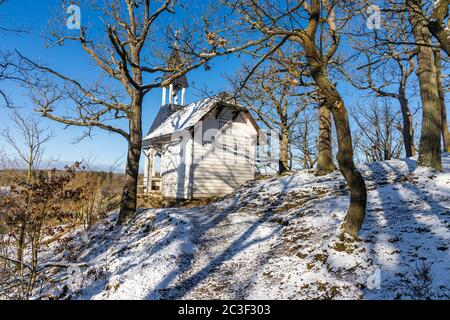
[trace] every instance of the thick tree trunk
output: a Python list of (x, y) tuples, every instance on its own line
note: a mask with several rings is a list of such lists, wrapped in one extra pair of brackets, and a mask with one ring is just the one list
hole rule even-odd
[(450, 32), (449, 28), (445, 24), (445, 18), (448, 13), (448, 8), (450, 4), (450, 0), (442, 0), (438, 1), (434, 1), (435, 8), (433, 10), (431, 17), (428, 22), (428, 28), (431, 33), (439, 42), (441, 46), (442, 50), (444, 50), (449, 57), (450, 55)]
[(414, 136), (414, 132), (413, 117), (409, 108), (407, 100), (404, 95), (399, 98), (403, 121), (403, 138), (405, 150), (406, 157), (411, 157), (415, 156)]
[(361, 174), (357, 169), (354, 163), (353, 158), (354, 154), (349, 120), (347, 111), (344, 102), (336, 88), (328, 78), (326, 67), (314, 41), (309, 37), (304, 37), (301, 42), (306, 54), (311, 75), (321, 92), (327, 103), (327, 107), (331, 110), (335, 126), (338, 145), (337, 161), (340, 171), (344, 177), (350, 190), (350, 205), (342, 227), (342, 231), (356, 238), (364, 220), (367, 202), (367, 192), (365, 183)]
[(435, 52), (436, 73), (438, 89), (440, 103), (441, 119), (442, 123), (441, 128), (444, 152), (450, 152), (450, 133), (448, 127), (448, 123), (446, 111), (445, 98), (445, 91), (443, 87), (442, 80), (442, 61), (441, 52), (437, 49)]
[(408, 18), (411, 24), (418, 51), (417, 57), (418, 63), (418, 68), (417, 73), (419, 80), (423, 114), (421, 135), (419, 149), (419, 156), (418, 163), (423, 166), (431, 167), (440, 170), (441, 168), (441, 145), (440, 141), (441, 131), (441, 111), (438, 91), (434, 53), (432, 47), (432, 37), (419, 13), (422, 11), (422, 0), (408, 0)]
[(332, 120), (331, 113), (325, 104), (322, 104), (319, 109), (319, 135), (318, 148), (317, 171), (317, 175), (324, 175), (329, 173), (335, 170), (337, 168), (333, 162), (332, 145), (332, 134), (331, 130), (332, 126), (331, 122)]
[(122, 225), (126, 220), (135, 216), (137, 204), (137, 190), (139, 171), (139, 164), (141, 152), (142, 139), (141, 106), (142, 99), (140, 98), (134, 102), (132, 107), (133, 113), (130, 118), (130, 138), (128, 144), (128, 150), (125, 176), (124, 179), (124, 185), (122, 193), (119, 216), (117, 222), (118, 225)]
[(442, 132), (443, 142), (444, 152), (450, 152), (450, 132), (449, 132), (447, 116), (446, 109), (445, 100), (441, 99), (441, 108), (442, 128)]
[(343, 231), (355, 237), (356, 238), (364, 220), (366, 208), (367, 196), (366, 186), (362, 176), (355, 166), (353, 160), (353, 151), (351, 134), (348, 116), (343, 101), (340, 99), (336, 101), (332, 111), (336, 129), (338, 144), (338, 150), (337, 159), (339, 168), (347, 183), (350, 190), (350, 205), (343, 226)]
[(354, 237), (357, 237), (365, 216), (367, 197), (366, 185), (362, 176), (355, 166), (353, 159), (354, 154), (349, 121), (348, 114), (343, 101), (340, 95), (328, 78), (326, 72), (321, 66), (317, 66), (318, 59), (310, 59), (311, 70), (311, 74), (321, 91), (327, 102), (327, 106), (331, 109), (336, 129), (338, 146), (337, 160), (340, 171), (344, 177), (350, 190), (350, 205), (342, 227), (342, 231)]
[(290, 171), (290, 167), (289, 162), (290, 164), (289, 143), (289, 132), (287, 128), (282, 128), (280, 134), (280, 142), (279, 140), (280, 146), (279, 168), (278, 172), (280, 175)]

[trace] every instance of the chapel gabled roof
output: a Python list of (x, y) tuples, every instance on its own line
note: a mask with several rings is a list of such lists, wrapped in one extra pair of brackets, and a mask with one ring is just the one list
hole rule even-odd
[(151, 140), (166, 136), (171, 134), (178, 133), (191, 128), (200, 121), (201, 121), (206, 114), (215, 108), (218, 104), (225, 105), (241, 110), (244, 108), (238, 106), (230, 100), (230, 96), (225, 93), (223, 93), (200, 100), (189, 104), (185, 106), (167, 104), (161, 107), (147, 135), (144, 139), (143, 147), (147, 147), (151, 144)]
[(185, 106), (181, 106), (173, 113), (173, 105), (167, 104), (161, 107), (147, 135), (143, 140), (149, 140), (163, 136), (183, 131), (188, 129), (195, 125), (199, 121), (214, 107), (219, 100), (214, 97), (210, 97), (191, 103)]

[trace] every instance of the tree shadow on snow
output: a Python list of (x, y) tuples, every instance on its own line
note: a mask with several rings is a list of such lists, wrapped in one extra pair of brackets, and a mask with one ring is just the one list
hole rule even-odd
[[(420, 260), (425, 261), (431, 256), (439, 260), (450, 262), (449, 252), (437, 249), (436, 244), (448, 243), (448, 239), (432, 231), (426, 223), (418, 219), (418, 215), (432, 218), (444, 225), (450, 221), (448, 214), (450, 209), (445, 207), (438, 201), (433, 199), (432, 190), (425, 190), (424, 186), (417, 186), (407, 179), (407, 175), (413, 172), (416, 168), (416, 161), (409, 159), (404, 160), (408, 172), (403, 172), (388, 162), (369, 163), (368, 166), (372, 172), (372, 177), (376, 182), (375, 188), (379, 199), (379, 203), (370, 198), (368, 202), (366, 220), (361, 231), (362, 238), (366, 238), (366, 244), (372, 257), (374, 257), (374, 264), (379, 266), (382, 271), (382, 285), (391, 287), (393, 291), (397, 290), (396, 286), (403, 276), (408, 276)], [(384, 253), (377, 252), (381, 248), (376, 248), (375, 243), (384, 243)], [(394, 183), (388, 182), (394, 178)], [(384, 237), (378, 241), (377, 237)]]
[[(267, 212), (255, 221), (236, 239), (220, 253), (214, 256), (203, 268), (191, 275), (187, 275), (195, 260), (195, 255), (190, 255), (185, 261), (181, 261), (178, 268), (169, 273), (147, 296), (147, 299), (153, 299), (157, 298), (168, 299), (181, 299), (188, 293), (204, 280), (210, 276), (213, 272), (242, 251), (259, 242), (263, 242), (273, 236), (281, 227), (276, 228), (269, 234), (263, 237), (247, 241), (261, 224), (267, 221), (271, 216), (271, 212)], [(226, 209), (210, 222), (199, 225), (197, 229), (199, 232), (195, 234), (196, 239), (195, 243), (198, 244), (203, 240), (208, 230), (216, 226), (228, 216), (233, 210), (236, 204), (236, 202)], [(181, 277), (179, 282), (174, 286), (170, 287), (170, 283)]]

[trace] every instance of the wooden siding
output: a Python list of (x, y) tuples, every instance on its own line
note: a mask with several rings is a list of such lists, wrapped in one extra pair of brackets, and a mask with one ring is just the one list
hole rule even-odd
[[(246, 114), (241, 112), (237, 117), (228, 109), (224, 109), (218, 117), (213, 111), (201, 122), (194, 127), (194, 138), (185, 135), (182, 140), (178, 139), (164, 145), (161, 154), (161, 194), (165, 197), (183, 199), (222, 196), (230, 193), (247, 181), (253, 179), (255, 174), (255, 149), (256, 129)], [(220, 123), (224, 126), (219, 130)], [(205, 139), (210, 141), (201, 141)]]
[(202, 143), (196, 139), (194, 143), (193, 192), (193, 197), (198, 198), (212, 196), (222, 196), (232, 192), (245, 182), (254, 178), (255, 170), (255, 166), (254, 158), (255, 148), (251, 140), (256, 138), (256, 130), (243, 113), (234, 118), (229, 109), (225, 109), (219, 117), (212, 115), (203, 121), (201, 128), (206, 140), (215, 132), (214, 139)]
[(161, 161), (161, 195), (168, 198), (176, 198), (185, 199), (190, 197), (190, 189), (191, 191), (190, 182), (190, 175), (192, 151), (192, 138), (184, 136), (182, 140), (177, 139), (163, 146)]

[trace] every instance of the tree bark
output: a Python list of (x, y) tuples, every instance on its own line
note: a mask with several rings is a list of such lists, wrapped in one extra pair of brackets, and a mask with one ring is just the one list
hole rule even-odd
[(19, 268), (22, 268), (25, 242), (26, 230), (27, 223), (27, 219), (25, 217), (21, 222), (20, 230), (18, 239), (17, 250), (16, 257), (17, 255), (17, 261), (21, 262)]
[(357, 169), (354, 164), (353, 158), (354, 154), (349, 120), (347, 111), (343, 100), (336, 88), (328, 77), (327, 70), (329, 60), (333, 55), (339, 44), (339, 39), (334, 22), (334, 13), (331, 8), (328, 18), (328, 24), (333, 34), (333, 44), (325, 57), (316, 42), (316, 34), (319, 24), (321, 16), (321, 1), (316, 0), (310, 2), (309, 10), (309, 22), (305, 30), (297, 40), (301, 45), (307, 58), (307, 62), (311, 76), (314, 80), (332, 113), (337, 135), (338, 149), (337, 160), (340, 171), (344, 177), (350, 190), (350, 205), (342, 227), (342, 231), (356, 238), (364, 220), (367, 201), (367, 192), (365, 183), (361, 174)]
[(417, 73), (419, 81), (423, 112), (421, 138), (420, 139), (418, 164), (424, 166), (431, 167), (441, 171), (441, 145), (440, 141), (441, 131), (441, 110), (438, 91), (435, 60), (432, 45), (432, 37), (426, 26), (421, 14), (422, 10), (422, 0), (408, 0), (408, 18), (412, 26), (413, 35), (417, 44), (417, 52), (418, 68)]
[(279, 140), (280, 146), (279, 168), (278, 172), (280, 175), (286, 173), (290, 171), (290, 167), (289, 162), (290, 164), (289, 145), (289, 132), (288, 128), (282, 128), (280, 134), (280, 142)]
[(141, 115), (142, 111), (142, 96), (138, 95), (132, 103), (131, 110), (132, 114), (129, 121), (130, 131), (130, 138), (128, 142), (128, 151), (125, 176), (119, 215), (117, 222), (118, 225), (122, 225), (126, 220), (135, 216), (137, 204), (137, 189), (139, 173), (139, 164), (141, 152), (142, 138), (142, 119)]
[(450, 152), (450, 132), (449, 132), (447, 116), (446, 109), (445, 100), (441, 99), (441, 112), (442, 124), (442, 128), (443, 146), (444, 152)]
[(347, 183), (350, 190), (350, 205), (346, 216), (344, 220), (343, 231), (355, 237), (356, 238), (364, 220), (366, 208), (367, 196), (366, 186), (363, 178), (361, 174), (354, 165), (353, 156), (353, 148), (350, 128), (348, 114), (342, 100), (339, 96), (332, 109), (333, 118), (335, 122), (338, 144), (338, 150), (337, 159), (339, 168)]
[(305, 37), (302, 42), (308, 59), (308, 63), (312, 77), (319, 88), (327, 103), (327, 107), (331, 110), (335, 125), (337, 136), (338, 147), (337, 160), (340, 171), (344, 177), (350, 190), (350, 205), (342, 227), (342, 231), (354, 237), (357, 237), (365, 216), (367, 197), (367, 192), (365, 183), (361, 174), (354, 165), (353, 157), (354, 155), (348, 114), (344, 102), (336, 88), (328, 78), (326, 70), (321, 61), (323, 61), (314, 43)]
[(335, 170), (337, 168), (333, 162), (332, 145), (332, 140), (331, 123), (332, 119), (330, 111), (325, 104), (322, 104), (319, 109), (319, 135), (318, 148), (317, 171), (317, 175), (325, 175)]
[(450, 29), (446, 28), (445, 23), (445, 19), (448, 15), (448, 8), (450, 4), (450, 0), (442, 0), (438, 1), (435, 1), (435, 7), (431, 15), (431, 19), (428, 20), (428, 28), (431, 34), (437, 39), (440, 44), (441, 48), (445, 51), (448, 56), (450, 56)]
[(450, 133), (448, 127), (448, 123), (446, 110), (445, 99), (445, 91), (443, 87), (442, 80), (442, 58), (440, 50), (435, 50), (435, 59), (437, 72), (436, 73), (438, 89), (440, 104), (442, 125), (441, 126), (441, 131), (443, 143), (443, 152), (450, 152)]
[(309, 133), (309, 125), (307, 121), (305, 121), (304, 126), (304, 132), (302, 136), (303, 144), (302, 143), (303, 161), (303, 168), (305, 169), (309, 169), (312, 167), (311, 164), (311, 156), (309, 150), (309, 145), (308, 141)]
[(405, 150), (406, 157), (412, 157), (416, 154), (415, 150), (414, 141), (414, 132), (413, 117), (409, 108), (407, 99), (403, 95), (399, 99), (402, 114), (403, 122), (403, 132), (402, 132)]

